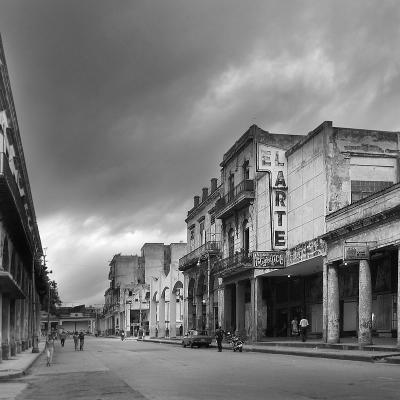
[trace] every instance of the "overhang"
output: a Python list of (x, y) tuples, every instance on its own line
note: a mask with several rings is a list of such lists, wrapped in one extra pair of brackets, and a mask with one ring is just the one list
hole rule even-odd
[(24, 293), (20, 287), (9, 272), (5, 271), (0, 271), (0, 292), (9, 296), (14, 299), (25, 299), (26, 297)]

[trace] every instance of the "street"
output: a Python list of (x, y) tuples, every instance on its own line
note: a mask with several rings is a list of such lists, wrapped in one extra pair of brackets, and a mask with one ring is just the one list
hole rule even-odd
[(47, 368), (45, 357), (41, 356), (26, 377), (0, 384), (0, 399), (34, 400), (55, 399), (111, 399), (115, 400), (134, 399), (341, 399), (398, 399), (400, 390), (400, 370), (398, 365), (370, 363), (245, 352), (237, 353), (225, 350), (221, 354), (214, 348), (183, 348), (179, 346), (129, 340), (121, 341), (117, 339), (86, 337), (84, 351), (74, 351), (72, 339), (67, 339), (64, 349), (57, 341), (53, 365)]

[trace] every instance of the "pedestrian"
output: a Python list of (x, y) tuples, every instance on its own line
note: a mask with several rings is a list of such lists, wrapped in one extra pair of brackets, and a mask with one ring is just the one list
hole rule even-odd
[(83, 351), (84, 343), (84, 337), (85, 335), (83, 331), (80, 331), (79, 335), (80, 351)]
[(304, 315), (300, 321), (300, 330), (302, 341), (303, 342), (305, 342), (307, 337), (307, 328), (309, 325), (309, 323), (306, 317)]
[(75, 352), (76, 351), (78, 350), (78, 346), (79, 336), (77, 331), (75, 331), (73, 335), (74, 344), (75, 348)]
[(299, 335), (298, 322), (296, 317), (295, 316), (291, 322), (291, 335), (293, 336), (297, 336)]
[(67, 337), (67, 335), (65, 331), (62, 331), (60, 335), (60, 338), (61, 346), (64, 347), (65, 341)]
[(45, 345), (47, 362), (47, 366), (50, 366), (52, 362), (54, 351), (54, 339), (53, 335), (49, 334), (47, 337)]
[(222, 341), (224, 336), (224, 332), (220, 326), (218, 326), (218, 327), (215, 334), (216, 335), (216, 339), (218, 348), (218, 352), (222, 352)]
[(182, 336), (183, 336), (183, 325), (181, 324), (179, 328), (179, 335)]
[(120, 333), (121, 338), (121, 341), (124, 341), (125, 335), (125, 334), (124, 330), (121, 330), (121, 335)]

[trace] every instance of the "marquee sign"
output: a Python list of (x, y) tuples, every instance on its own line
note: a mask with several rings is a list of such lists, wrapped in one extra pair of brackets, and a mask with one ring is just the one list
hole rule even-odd
[(280, 269), (285, 268), (285, 251), (254, 251), (252, 255), (253, 255), (253, 267), (256, 269)]
[(343, 260), (346, 261), (366, 260), (370, 258), (369, 251), (367, 245), (363, 245), (362, 244), (358, 245), (344, 245), (343, 250)]
[(257, 145), (257, 156), (256, 165), (257, 171), (269, 173), (270, 181), (270, 205), (272, 213), (272, 219), (271, 223), (272, 227), (271, 237), (272, 241), (272, 248), (275, 250), (286, 250), (287, 246), (287, 186), (286, 182), (287, 176), (287, 168), (285, 150), (259, 143)]

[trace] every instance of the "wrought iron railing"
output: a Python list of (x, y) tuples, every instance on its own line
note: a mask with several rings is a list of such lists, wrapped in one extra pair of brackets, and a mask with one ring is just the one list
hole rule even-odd
[(179, 264), (179, 268), (183, 267), (188, 264), (192, 262), (194, 261), (192, 260), (197, 260), (203, 255), (207, 253), (219, 253), (221, 250), (221, 242), (217, 241), (207, 241), (206, 243), (187, 254), (181, 258), (180, 257)]
[(245, 192), (254, 192), (254, 181), (252, 180), (244, 180), (241, 182), (221, 198), (217, 200), (216, 205), (216, 213), (221, 210), (225, 207), (230, 203), (234, 201), (238, 196)]
[(243, 250), (236, 253), (215, 263), (213, 269), (214, 273), (223, 273), (235, 269), (242, 267), (246, 269), (252, 267), (252, 252)]

